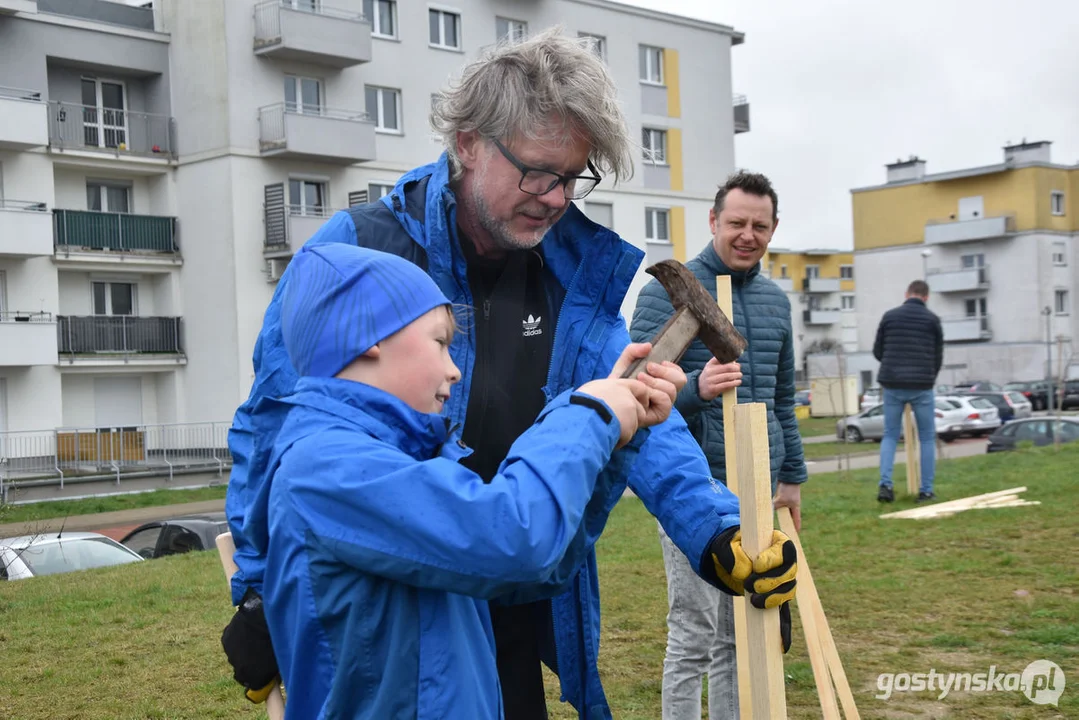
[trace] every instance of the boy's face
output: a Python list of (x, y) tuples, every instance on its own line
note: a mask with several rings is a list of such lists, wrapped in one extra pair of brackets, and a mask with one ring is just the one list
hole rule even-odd
[(460, 380), (461, 373), (450, 357), (449, 350), (455, 330), (455, 325), (448, 307), (440, 306), (429, 311), (398, 332), (379, 343), (379, 387), (397, 397), (419, 412), (440, 413), (449, 395), (451, 386)]

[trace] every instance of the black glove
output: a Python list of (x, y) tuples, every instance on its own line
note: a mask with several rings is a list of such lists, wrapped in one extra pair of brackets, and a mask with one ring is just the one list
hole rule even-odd
[(221, 642), (228, 659), (234, 670), (234, 679), (249, 691), (245, 694), (254, 702), (264, 701), (278, 675), (278, 669), (267, 624), (265, 618), (262, 599), (254, 589), (249, 587), (233, 617), (222, 633)]

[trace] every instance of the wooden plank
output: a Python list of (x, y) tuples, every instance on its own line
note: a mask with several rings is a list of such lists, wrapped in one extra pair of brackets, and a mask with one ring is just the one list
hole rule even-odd
[(798, 568), (796, 592), (796, 602), (806, 641), (806, 646), (812, 669), (824, 720), (840, 720), (840, 715), (830, 670), (824, 655), (822, 639), (820, 635), (823, 629), (817, 622), (814, 608), (819, 602), (809, 567), (789, 508), (783, 507), (778, 509), (779, 528), (790, 537), (796, 548), (798, 555)]
[[(744, 597), (733, 597), (738, 691), (740, 716), (747, 718), (752, 717), (752, 697), (749, 664), (746, 613), (746, 602)], [(733, 411), (737, 403), (737, 388), (722, 393), (722, 405), (724, 433), (725, 463), (727, 486), (730, 491), (738, 496), (737, 451)], [(733, 302), (731, 280), (729, 275), (716, 276), (717, 303), (721, 312), (729, 319), (733, 318)]]
[(990, 499), (1024, 492), (1028, 489), (1024, 486), (1005, 490), (992, 492), (983, 494), (911, 509), (880, 515), (881, 519), (894, 519), (913, 518), (938, 512), (942, 509), (961, 508), (966, 508)]
[[(767, 420), (767, 406), (762, 403), (736, 405), (733, 411), (737, 451), (737, 470), (740, 504), (742, 546), (749, 557), (753, 559), (770, 546), (774, 527)], [(763, 610), (746, 605), (747, 636), (749, 643), (749, 669), (752, 679), (752, 718), (763, 720), (783, 719), (787, 718), (783, 666), (783, 654), (778, 608)]]
[(907, 488), (908, 494), (917, 496), (919, 490), (921, 477), (919, 440), (911, 406), (906, 404), (903, 411), (903, 431), (905, 442)]

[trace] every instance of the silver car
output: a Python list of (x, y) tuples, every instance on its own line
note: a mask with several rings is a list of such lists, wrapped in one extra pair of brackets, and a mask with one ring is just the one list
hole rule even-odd
[(142, 557), (108, 537), (97, 533), (83, 532), (72, 532), (63, 534), (31, 535), (0, 539), (0, 580), (16, 580), (142, 561)]
[[(846, 417), (837, 421), (836, 428), (836, 435), (841, 441), (845, 437), (848, 442), (860, 442), (864, 440), (882, 440), (884, 432), (884, 404), (879, 404), (865, 410), (858, 414)], [(936, 398), (935, 405), (935, 430), (938, 435), (942, 435), (949, 427), (947, 418), (955, 418), (958, 423), (956, 407), (946, 401), (946, 398)], [(901, 426), (900, 431), (900, 440), (905, 436)], [(999, 426), (999, 418), (993, 428)], [(968, 410), (967, 415), (976, 411)], [(985, 400), (991, 409), (992, 404)]]

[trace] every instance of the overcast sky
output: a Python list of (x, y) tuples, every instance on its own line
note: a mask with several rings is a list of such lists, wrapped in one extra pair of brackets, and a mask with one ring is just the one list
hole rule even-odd
[(1051, 139), (1054, 163), (1079, 164), (1079, 0), (811, 0), (619, 0), (631, 4), (727, 24), (745, 33), (745, 43), (732, 49), (734, 92), (747, 94), (751, 107), (751, 131), (736, 137), (736, 165), (769, 174), (778, 189), (782, 222), (773, 242), (779, 247), (852, 247), (850, 188), (883, 183), (886, 163), (915, 154), (926, 160), (929, 173), (1002, 162), (1004, 143)]

